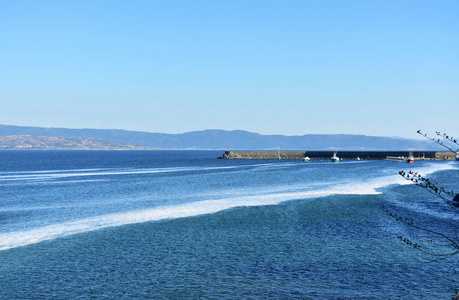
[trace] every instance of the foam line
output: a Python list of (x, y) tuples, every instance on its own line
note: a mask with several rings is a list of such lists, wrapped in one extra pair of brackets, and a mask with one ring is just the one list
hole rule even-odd
[[(348, 184), (344, 184), (318, 190), (281, 193), (262, 194), (220, 199), (214, 200), (206, 200), (177, 205), (160, 207), (136, 211), (110, 214), (94, 217), (22, 231), (0, 234), (0, 250), (4, 250), (32, 244), (80, 233), (92, 231), (104, 228), (147, 222), (188, 217), (214, 213), (232, 208), (254, 206), (275, 205), (282, 202), (300, 199), (308, 199), (336, 195), (363, 194), (380, 194), (377, 189), (396, 184), (410, 184), (410, 182), (397, 175), (392, 175)], [(457, 169), (449, 163), (440, 165), (432, 165), (419, 168), (417, 171), (425, 175), (441, 170)]]
[[(235, 198), (228, 198), (216, 200), (206, 200), (179, 205), (162, 207), (151, 209), (130, 212), (111, 214), (58, 224), (51, 225), (30, 230), (24, 231), (0, 234), (0, 250), (4, 250), (21, 246), (29, 245), (43, 241), (80, 233), (92, 231), (99, 229), (138, 223), (195, 216), (214, 213), (236, 207), (247, 206), (274, 205), (286, 201), (296, 199), (321, 197), (331, 195), (338, 192), (324, 190), (300, 193), (290, 193), (246, 196)], [(343, 189), (342, 193), (346, 193)]]
[(230, 169), (234, 169), (239, 167), (237, 166), (226, 166), (224, 167), (210, 167), (188, 168), (166, 168), (148, 169), (126, 170), (115, 170), (103, 172), (74, 172), (62, 173), (51, 171), (53, 172), (46, 173), (40, 172), (40, 174), (35, 174), (33, 173), (25, 175), (0, 175), (0, 181), (17, 181), (40, 180), (53, 179), (73, 177), (94, 176), (104, 176), (121, 175), (144, 174), (164, 173), (171, 172), (178, 172), (201, 171), (217, 170)]
[(10, 171), (0, 172), (0, 174), (22, 174), (38, 173), (36, 174), (43, 173), (53, 173), (72, 172), (84, 172), (95, 171), (110, 170), (113, 168), (93, 168), (91, 169), (72, 169), (54, 170), (50, 170), (30, 171), (14, 171), (8, 172)]

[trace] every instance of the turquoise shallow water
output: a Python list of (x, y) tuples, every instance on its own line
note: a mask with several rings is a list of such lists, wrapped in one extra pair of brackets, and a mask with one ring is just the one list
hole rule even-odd
[(325, 161), (260, 161), (218, 160), (219, 152), (206, 151), (72, 152), (13, 152), (0, 152), (0, 299), (50, 298), (57, 299), (82, 298), (107, 299), (162, 298), (330, 299), (449, 299), (459, 284), (459, 258), (436, 260), (398, 241), (396, 237), (400, 233), (421, 242), (431, 238), (397, 223), (383, 212), (385, 208), (442, 229), (443, 221), (457, 222), (457, 216), (451, 213), (433, 195), (409, 184), (396, 174), (401, 170), (418, 170), (449, 188), (458, 190), (458, 165), (454, 162), (417, 162), (413, 165), (381, 161), (345, 161), (335, 164)]

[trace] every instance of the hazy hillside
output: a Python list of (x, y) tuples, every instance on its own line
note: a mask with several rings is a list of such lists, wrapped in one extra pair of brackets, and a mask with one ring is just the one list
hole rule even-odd
[(146, 132), (119, 130), (84, 129), (47, 128), (19, 126), (0, 125), (0, 136), (19, 135), (58, 137), (72, 137), (100, 139), (110, 141), (118, 141), (124, 143), (146, 147), (169, 149), (219, 149), (256, 150), (275, 149), (279, 147), (284, 150), (328, 150), (332, 149), (345, 150), (438, 150), (438, 145), (427, 140), (415, 140), (399, 138), (341, 134), (337, 135), (311, 134), (300, 136), (264, 135), (243, 131), (208, 130), (176, 134), (152, 133)]
[(21, 135), (13, 135), (11, 136), (0, 136), (0, 150), (137, 150), (146, 149), (146, 148), (115, 141), (109, 141), (98, 139), (88, 138), (70, 137), (66, 138), (60, 137), (52, 137)]

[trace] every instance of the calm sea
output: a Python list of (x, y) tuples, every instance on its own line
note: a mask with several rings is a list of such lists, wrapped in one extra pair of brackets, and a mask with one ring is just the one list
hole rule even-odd
[(450, 299), (455, 288), (459, 288), (459, 257), (436, 259), (400, 242), (396, 235), (403, 235), (428, 247), (430, 236), (397, 223), (385, 213), (386, 209), (440, 230), (448, 230), (446, 222), (458, 222), (459, 216), (451, 212), (433, 195), (411, 184), (397, 174), (402, 170), (418, 171), (448, 188), (459, 191), (459, 163), (417, 161), (413, 164), (384, 161), (343, 161), (335, 164), (328, 161), (262, 160), (217, 160), (222, 151), (0, 151), (0, 298), (5, 299), (276, 299)]

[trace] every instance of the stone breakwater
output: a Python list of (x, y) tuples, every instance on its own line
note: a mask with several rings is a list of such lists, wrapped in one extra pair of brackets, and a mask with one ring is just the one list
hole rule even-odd
[[(226, 151), (219, 159), (280, 159), (303, 159), (307, 156), (311, 159), (330, 159), (333, 155), (333, 151), (256, 151)], [(389, 157), (395, 158), (406, 159), (409, 155), (411, 151), (337, 151), (337, 155), (339, 158), (344, 160), (349, 159), (358, 159), (383, 160)], [(450, 152), (426, 151), (415, 151), (411, 152), (416, 160), (455, 160), (454, 155)]]

